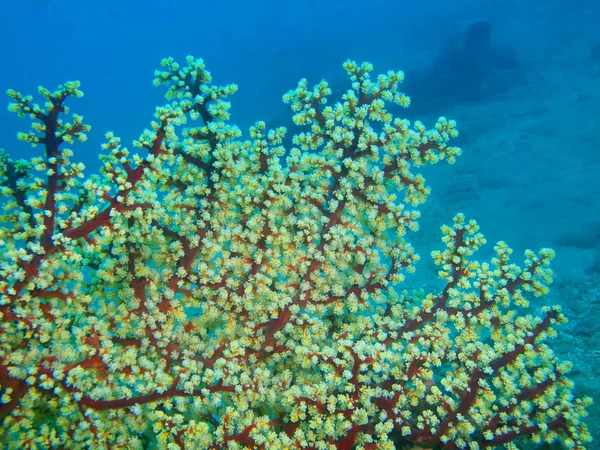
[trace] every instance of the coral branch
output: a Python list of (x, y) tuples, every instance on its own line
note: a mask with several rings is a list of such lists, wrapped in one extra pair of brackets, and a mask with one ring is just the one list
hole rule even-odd
[(431, 254), (444, 286), (437, 292), (405, 291), (402, 282), (420, 259), (408, 239), (418, 227), (419, 207), (431, 193), (419, 168), (445, 160), (452, 164), (462, 151), (448, 144), (457, 134), (454, 121), (441, 117), (432, 129), (393, 116), (389, 104), (407, 107), (410, 99), (398, 90), (404, 74), (391, 71), (372, 78), (372, 64), (344, 63), (351, 87), (337, 98), (324, 80), (310, 90), (306, 79), (284, 96), (301, 131), (293, 137), (293, 148), (284, 148), (286, 128), (270, 130), (260, 121), (250, 128), (248, 140), (229, 121), (228, 99), (237, 89), (236, 85), (216, 86), (201, 60), (188, 57), (184, 65), (165, 59), (154, 83), (167, 89), (167, 103), (156, 109), (154, 120), (132, 145), (144, 154), (131, 153), (112, 132), (105, 136), (100, 174), (88, 177), (65, 145), (84, 140), (89, 127), (65, 105), (81, 94), (78, 82), (67, 83), (54, 92), (39, 88), (46, 105), (33, 104), (33, 98), (10, 90), (11, 111), (34, 122), (30, 131), (17, 136), (44, 151), (27, 162), (0, 154), (0, 193), (2, 197), (0, 291), (0, 440), (10, 448), (238, 448), (385, 449), (409, 445), (442, 449), (483, 448), (561, 440), (568, 448), (583, 449), (590, 438), (583, 420), (591, 400), (573, 396), (568, 363), (560, 363), (546, 342), (565, 319), (558, 307), (544, 308), (540, 318), (524, 314), (530, 298), (546, 294), (552, 279), (552, 250), (526, 251), (523, 269), (510, 261), (511, 250), (501, 241), (491, 262), (480, 262), (473, 257), (485, 240), (476, 223), (458, 213), (452, 225), (442, 227), (444, 248)]

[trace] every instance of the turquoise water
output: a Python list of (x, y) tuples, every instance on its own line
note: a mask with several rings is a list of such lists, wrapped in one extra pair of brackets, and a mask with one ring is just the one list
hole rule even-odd
[[(232, 121), (245, 128), (259, 118), (273, 125), (290, 125), (280, 96), (305, 76), (313, 83), (327, 77), (335, 89), (337, 80), (344, 81), (341, 63), (348, 58), (373, 62), (377, 71), (402, 69), (407, 73), (406, 92), (414, 103), (403, 115), (432, 125), (440, 114), (456, 120), (461, 134), (457, 142), (464, 154), (454, 166), (437, 166), (425, 172), (433, 193), (423, 209), (422, 228), (414, 242), (423, 257), (414, 284), (431, 279), (427, 250), (438, 246), (440, 224), (449, 222), (458, 210), (477, 220), (490, 243), (503, 239), (520, 254), (527, 248), (553, 247), (556, 251), (555, 281), (551, 294), (533, 306), (560, 303), (570, 320), (554, 344), (558, 354), (573, 361), (577, 393), (595, 398), (589, 423), (595, 442), (588, 448), (598, 448), (600, 440), (600, 228), (600, 30), (600, 1), (429, 1), (422, 4), (376, 0), (368, 2), (268, 1), (205, 4), (185, 1), (101, 2), (23, 0), (3, 6), (0, 46), (3, 62), (0, 77), (0, 91), (9, 88), (31, 93), (39, 83), (51, 87), (70, 79), (80, 79), (86, 95), (75, 108), (94, 126), (84, 152), (76, 153), (92, 171), (97, 167), (97, 150), (106, 131), (112, 130), (128, 143), (146, 127), (155, 106), (161, 102), (162, 92), (152, 87), (152, 75), (161, 58), (170, 55), (181, 61), (188, 53), (205, 59), (217, 83), (236, 82), (240, 88), (233, 101)], [(32, 155), (28, 147), (15, 142), (14, 135), (24, 124), (3, 109), (0, 113), (0, 146), (16, 157)]]

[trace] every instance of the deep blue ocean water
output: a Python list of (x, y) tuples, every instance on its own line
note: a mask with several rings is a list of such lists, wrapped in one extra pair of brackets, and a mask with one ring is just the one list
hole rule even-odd
[[(490, 256), (493, 241), (506, 240), (518, 256), (527, 248), (553, 247), (557, 253), (553, 292), (533, 306), (560, 303), (570, 320), (555, 343), (556, 352), (573, 361), (578, 393), (593, 397), (597, 403), (591, 409), (590, 428), (596, 440), (590, 447), (600, 449), (600, 190), (600, 2), (544, 0), (433, 1), (411, 2), (386, 0), (356, 1), (290, 1), (219, 2), (158, 0), (85, 2), (72, 0), (4, 0), (0, 22), (0, 92), (10, 88), (33, 94), (40, 83), (50, 89), (67, 80), (80, 79), (86, 97), (69, 105), (93, 126), (88, 143), (74, 145), (75, 155), (93, 171), (98, 167), (97, 156), (105, 131), (114, 131), (128, 145), (149, 123), (155, 106), (162, 103), (163, 91), (152, 86), (153, 73), (162, 58), (170, 55), (181, 61), (189, 54), (204, 58), (216, 84), (238, 83), (240, 92), (233, 98), (232, 121), (244, 129), (258, 119), (273, 125), (289, 125), (290, 116), (280, 97), (304, 76), (314, 83), (325, 77), (334, 86), (344, 87), (343, 61), (348, 58), (375, 63), (376, 72), (401, 69), (407, 73), (405, 90), (414, 104), (402, 114), (412, 120), (419, 119), (431, 126), (440, 114), (457, 120), (463, 155), (454, 166), (441, 165), (425, 171), (432, 195), (423, 210), (422, 228), (413, 241), (423, 257), (418, 275), (408, 281), (416, 285), (431, 282), (431, 267), (426, 253), (439, 245), (439, 227), (459, 211), (477, 220), (490, 243), (484, 256)], [(0, 146), (16, 157), (30, 157), (34, 151), (15, 140), (15, 133), (27, 125), (4, 108), (0, 109)]]

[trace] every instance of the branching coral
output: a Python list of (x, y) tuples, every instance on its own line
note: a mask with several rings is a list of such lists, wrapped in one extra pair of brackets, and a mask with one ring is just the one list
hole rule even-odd
[(130, 153), (112, 133), (107, 135), (100, 174), (86, 178), (65, 145), (84, 138), (89, 128), (78, 115), (68, 116), (65, 100), (82, 95), (76, 82), (67, 83), (54, 92), (40, 88), (45, 106), (34, 105), (33, 98), (9, 90), (12, 111), (33, 121), (32, 129), (18, 138), (44, 149), (43, 155), (24, 162), (2, 154), (0, 168), (4, 212), (1, 219), (0, 328), (1, 439), (10, 448), (236, 448), (392, 449), (399, 442), (446, 449), (509, 446), (519, 440), (563, 442), (569, 448), (582, 448), (589, 437), (582, 419), (590, 400), (573, 398), (567, 363), (560, 363), (545, 342), (564, 319), (558, 308), (548, 308), (540, 318), (522, 314), (528, 296), (545, 294), (551, 278), (552, 251), (528, 252), (522, 269), (509, 261), (511, 250), (501, 242), (491, 263), (478, 262), (472, 255), (485, 242), (476, 223), (457, 214), (452, 225), (442, 228), (445, 248), (432, 254), (445, 286), (438, 292), (425, 295), (400, 291), (405, 273), (413, 271), (418, 257), (406, 237), (417, 228), (418, 207), (430, 193), (417, 168), (444, 160), (452, 163), (461, 151), (447, 142), (457, 135), (454, 122), (441, 117), (433, 129), (393, 117), (386, 105), (408, 106), (409, 99), (397, 90), (404, 74), (392, 71), (371, 79), (372, 65), (345, 62), (352, 87), (335, 103), (325, 81), (310, 90), (305, 79), (283, 98), (294, 110), (294, 122), (306, 130), (295, 136), (292, 150), (282, 147), (285, 129), (268, 130), (262, 121), (251, 128), (248, 141), (229, 122), (227, 97), (238, 88), (214, 85), (202, 61), (188, 57), (185, 67), (167, 58), (154, 83), (167, 86), (167, 105), (157, 108), (153, 124), (133, 145), (143, 154)]

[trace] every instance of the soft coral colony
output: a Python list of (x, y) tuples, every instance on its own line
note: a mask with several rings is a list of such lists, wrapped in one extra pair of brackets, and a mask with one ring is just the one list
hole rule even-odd
[(305, 79), (283, 98), (294, 111), (293, 121), (305, 131), (293, 137), (293, 149), (283, 148), (285, 128), (268, 130), (262, 121), (252, 127), (247, 141), (229, 121), (227, 97), (236, 92), (236, 85), (215, 86), (202, 61), (189, 57), (185, 66), (166, 58), (154, 82), (168, 87), (167, 104), (156, 109), (155, 120), (134, 144), (139, 152), (131, 154), (112, 133), (107, 135), (100, 174), (86, 178), (65, 145), (84, 140), (89, 128), (80, 116), (67, 114), (66, 99), (83, 95), (74, 81), (53, 92), (39, 88), (46, 104), (38, 106), (31, 97), (9, 90), (12, 111), (33, 121), (32, 129), (18, 137), (44, 150), (29, 162), (1, 155), (3, 210), (1, 222), (0, 440), (9, 448), (139, 448), (390, 449), (404, 445), (446, 449), (499, 447), (516, 448), (517, 442), (562, 442), (565, 447), (582, 449), (590, 437), (582, 420), (590, 400), (573, 397), (568, 363), (558, 361), (546, 342), (565, 319), (557, 307), (544, 309), (539, 317), (524, 314), (529, 296), (547, 293), (553, 251), (528, 252), (522, 268), (509, 261), (511, 250), (501, 241), (491, 262), (478, 262), (472, 255), (484, 241), (476, 223), (457, 214), (452, 225), (442, 228), (443, 249), (432, 254), (444, 287), (430, 294), (401, 292), (404, 274), (413, 271), (418, 257), (406, 236), (417, 228), (418, 207), (430, 193), (417, 168), (443, 160), (452, 163), (461, 151), (447, 142), (457, 134), (454, 122), (441, 117), (433, 129), (393, 117), (388, 105), (408, 106), (409, 99), (397, 90), (404, 74), (394, 71), (371, 78), (372, 65), (345, 62), (352, 87), (335, 103), (325, 81), (310, 90)]

